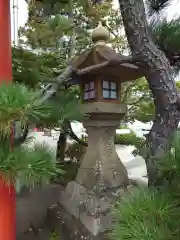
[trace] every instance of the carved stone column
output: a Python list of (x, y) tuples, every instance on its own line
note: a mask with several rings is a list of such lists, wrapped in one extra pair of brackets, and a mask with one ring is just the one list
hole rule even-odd
[(114, 140), (116, 129), (120, 124), (120, 120), (124, 115), (126, 111), (126, 107), (121, 104), (102, 103), (97, 102), (85, 105), (83, 105), (85, 111), (90, 114), (90, 117), (83, 123), (88, 132), (88, 147), (83, 159), (75, 181), (69, 183), (66, 188), (66, 192), (61, 192), (60, 203), (64, 206), (66, 210), (80, 220), (89, 231), (95, 236), (104, 231), (109, 227), (111, 220), (111, 215), (110, 210), (112, 206), (120, 196), (129, 183), (128, 178), (127, 171), (117, 154), (114, 143)]
[[(114, 143), (114, 139), (117, 126), (119, 126), (119, 121), (115, 120), (102, 121), (104, 120), (90, 120), (84, 122), (84, 126), (87, 130), (88, 134), (88, 146), (87, 151), (82, 160), (82, 163), (76, 178), (76, 182), (84, 186), (89, 190), (93, 190), (97, 192), (105, 191), (109, 188), (125, 186), (128, 184), (128, 180), (126, 168), (125, 168), (117, 154)], [(107, 116), (102, 116), (107, 120)]]

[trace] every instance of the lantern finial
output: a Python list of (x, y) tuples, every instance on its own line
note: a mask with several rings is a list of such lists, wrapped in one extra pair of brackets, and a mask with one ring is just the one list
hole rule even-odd
[(105, 44), (109, 39), (109, 35), (110, 35), (108, 30), (103, 26), (101, 22), (99, 22), (98, 26), (93, 30), (92, 34), (91, 38), (92, 36), (92, 40), (95, 44), (99, 43), (103, 43)]

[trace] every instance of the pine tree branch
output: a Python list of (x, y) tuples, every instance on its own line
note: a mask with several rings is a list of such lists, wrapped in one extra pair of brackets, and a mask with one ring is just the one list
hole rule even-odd
[(121, 100), (123, 104), (127, 99), (128, 95), (128, 94), (130, 91), (130, 90), (134, 84), (134, 83), (130, 84), (129, 83), (129, 87), (128, 85), (125, 91), (121, 93), (121, 97), (122, 95), (123, 97)]
[(51, 85), (50, 83), (47, 87), (46, 85), (46, 88), (42, 90), (41, 94), (42, 94), (40, 102), (42, 103), (47, 101), (48, 100), (52, 97), (53, 97), (55, 93), (59, 90), (59, 88), (71, 75), (73, 71), (71, 66), (68, 66), (63, 72), (61, 75), (56, 78), (56, 82), (53, 84)]
[(78, 137), (74, 132), (71, 125), (70, 121), (67, 121), (65, 126), (65, 124), (62, 124), (62, 128), (65, 133), (67, 134), (74, 140), (81, 145), (85, 146), (86, 147), (88, 146), (87, 142), (85, 142)]
[(172, 0), (147, 0), (145, 1), (148, 7), (148, 14), (149, 16), (153, 16), (155, 14), (160, 14), (162, 10), (166, 9), (167, 7), (171, 5)]
[(69, 121), (68, 120), (68, 124), (69, 132), (68, 132), (70, 137), (74, 140), (81, 145), (85, 146), (86, 148), (88, 145), (88, 143), (83, 141), (84, 140), (79, 139), (75, 133), (74, 132)]
[(28, 124), (26, 124), (22, 134), (20, 137), (16, 138), (15, 137), (14, 143), (15, 145), (19, 145), (25, 142), (25, 141), (27, 137), (29, 132), (29, 128)]

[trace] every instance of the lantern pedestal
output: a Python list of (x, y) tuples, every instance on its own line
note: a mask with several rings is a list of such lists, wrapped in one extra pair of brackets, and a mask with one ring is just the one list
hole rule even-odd
[(109, 211), (112, 206), (125, 190), (129, 183), (127, 171), (116, 152), (114, 142), (115, 133), (120, 121), (119, 121), (124, 115), (126, 111), (126, 107), (120, 104), (100, 103), (90, 103), (85, 106), (85, 103), (83, 106), (86, 111), (90, 114), (90, 118), (83, 123), (88, 132), (88, 146), (87, 151), (82, 160), (82, 162), (75, 181), (71, 182), (67, 185), (65, 193), (61, 194), (61, 198), (60, 201), (67, 211), (73, 215), (82, 222), (87, 229), (95, 236), (104, 231), (108, 228), (112, 218)]

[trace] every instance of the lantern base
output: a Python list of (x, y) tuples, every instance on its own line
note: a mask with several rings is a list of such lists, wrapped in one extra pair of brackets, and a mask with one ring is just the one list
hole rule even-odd
[(60, 195), (60, 205), (77, 220), (79, 220), (89, 232), (91, 234), (94, 236), (99, 236), (99, 234), (106, 233), (112, 225), (113, 218), (112, 213), (112, 206), (116, 204), (116, 202), (120, 200), (128, 191), (129, 187), (125, 188), (118, 188), (110, 189), (101, 194), (98, 195), (91, 191), (88, 191), (85, 187), (81, 185), (76, 182), (70, 182), (67, 186), (65, 191), (62, 191)]

